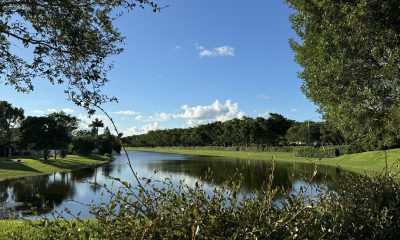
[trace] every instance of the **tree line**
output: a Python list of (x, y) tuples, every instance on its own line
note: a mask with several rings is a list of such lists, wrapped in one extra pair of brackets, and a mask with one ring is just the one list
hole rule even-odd
[(46, 161), (50, 154), (50, 150), (54, 151), (53, 155), (56, 159), (57, 155), (64, 156), (68, 153), (72, 153), (80, 155), (88, 155), (94, 152), (101, 154), (110, 154), (114, 151), (119, 152), (121, 147), (117, 136), (112, 135), (107, 126), (104, 130), (99, 136), (99, 128), (104, 127), (104, 123), (100, 120), (96, 118), (89, 126), (91, 130), (82, 130), (78, 129), (80, 120), (74, 116), (61, 112), (55, 112), (45, 116), (32, 116), (24, 117), (24, 109), (14, 107), (9, 103), (5, 101), (0, 101), (0, 156), (41, 154)]
[(247, 147), (256, 147), (259, 149), (263, 149), (267, 147), (290, 145), (339, 145), (345, 143), (344, 139), (340, 132), (331, 125), (325, 122), (313, 122), (309, 121), (303, 122), (298, 122), (286, 118), (280, 114), (273, 113), (267, 118), (259, 117), (255, 118), (245, 117), (242, 119), (235, 119), (222, 122), (214, 122), (190, 128), (179, 128), (151, 131), (146, 134), (139, 135), (135, 135), (123, 138), (123, 142), (128, 145), (138, 147), (160, 147), (181, 146), (185, 147), (202, 146)]

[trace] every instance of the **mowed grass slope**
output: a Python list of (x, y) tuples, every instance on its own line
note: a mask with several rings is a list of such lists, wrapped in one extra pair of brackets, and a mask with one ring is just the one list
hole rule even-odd
[(108, 162), (111, 159), (109, 158), (96, 155), (86, 156), (69, 155), (64, 158), (58, 158), (55, 160), (52, 158), (45, 161), (42, 159), (36, 159), (28, 157), (17, 157), (9, 159), (0, 158), (0, 180), (4, 179), (45, 174), (56, 172), (66, 172), (82, 168), (85, 168), (103, 164)]
[(0, 239), (8, 240), (9, 239), (16, 239), (11, 235), (17, 233), (21, 234), (23, 238), (24, 239), (36, 239), (40, 238), (40, 233), (38, 230), (31, 226), (26, 224), (22, 221), (12, 220), (0, 220)]
[[(305, 162), (338, 167), (342, 168), (342, 169), (357, 173), (375, 173), (383, 171), (385, 168), (386, 164), (384, 151), (373, 151), (361, 153), (345, 155), (333, 158), (325, 158), (321, 159), (313, 158), (296, 157), (293, 153), (271, 152), (236, 151), (206, 150), (194, 150), (174, 148), (128, 148), (128, 150), (146, 151), (153, 152), (184, 154), (207, 156), (214, 156), (232, 158), (254, 159), (263, 160), (270, 160), (274, 158), (276, 161), (297, 162)], [(392, 149), (386, 151), (387, 157), (387, 165), (391, 171), (396, 171), (400, 170), (399, 166), (400, 164), (400, 149)]]
[[(21, 239), (28, 240), (47, 239), (44, 231), (50, 231), (55, 229), (49, 229), (41, 227), (36, 227), (36, 225), (42, 225), (43, 227), (44, 221), (42, 220), (33, 220), (28, 222), (24, 220), (0, 220), (0, 240), (8, 240)], [(81, 221), (75, 220), (71, 220), (65, 221), (65, 227), (72, 224), (76, 224), (77, 228), (82, 230), (85, 228), (93, 226), (97, 226), (97, 221), (94, 219), (90, 219)], [(64, 226), (64, 221), (62, 220), (57, 220), (59, 226)], [(61, 239), (70, 239), (65, 237)], [(50, 220), (51, 223), (55, 220)], [(86, 239), (85, 237), (81, 239)]]

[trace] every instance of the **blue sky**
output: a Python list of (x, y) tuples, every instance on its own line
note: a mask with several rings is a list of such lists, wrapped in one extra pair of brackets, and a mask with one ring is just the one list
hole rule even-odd
[[(295, 36), (288, 19), (291, 10), (281, 1), (272, 1), (258, 0), (250, 1), (206, 0), (202, 1), (190, 0), (159, 1), (170, 6), (159, 13), (152, 13), (149, 9), (132, 11), (116, 21), (117, 26), (126, 37), (125, 52), (113, 58), (116, 66), (109, 75), (111, 81), (104, 90), (107, 94), (118, 97), (119, 102), (105, 105), (106, 109), (113, 115), (119, 127), (126, 135), (143, 133), (149, 130), (176, 127), (186, 127), (211, 121), (228, 119), (244, 116), (268, 116), (269, 112), (278, 113), (295, 120), (315, 119), (319, 117), (315, 106), (300, 92), (301, 80), (296, 76), (300, 68), (294, 61), (294, 54), (288, 45), (288, 39)], [(0, 86), (0, 98), (26, 110), (26, 115), (41, 115), (62, 109), (81, 118), (83, 128), (90, 121), (83, 110), (68, 102), (60, 86), (55, 86), (38, 79), (35, 83), (35, 91), (29, 94), (20, 94), (8, 86)], [(99, 112), (98, 117), (105, 120)]]

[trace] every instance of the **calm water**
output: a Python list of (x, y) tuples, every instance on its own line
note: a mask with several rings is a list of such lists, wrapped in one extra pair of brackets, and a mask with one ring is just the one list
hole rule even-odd
[[(0, 181), (0, 214), (4, 219), (14, 213), (17, 217), (32, 216), (32, 206), (41, 214), (49, 216), (52, 211), (60, 211), (66, 207), (75, 213), (82, 212), (81, 217), (90, 217), (87, 208), (81, 204), (98, 203), (107, 201), (107, 195), (101, 196), (102, 190), (87, 182), (96, 182), (102, 184), (111, 184), (110, 176), (133, 182), (133, 177), (123, 155), (116, 155), (114, 161), (106, 165), (91, 169), (84, 169), (68, 173), (57, 173), (48, 175)], [(161, 169), (155, 178), (171, 177), (176, 181), (183, 179), (190, 184), (203, 177), (209, 168), (213, 173), (213, 181), (207, 182), (205, 186), (215, 186), (220, 184), (238, 171), (242, 173), (244, 178), (242, 184), (246, 191), (251, 192), (261, 187), (264, 182), (268, 180), (268, 175), (271, 171), (271, 162), (259, 160), (244, 160), (197, 156), (129, 151), (130, 157), (134, 159), (134, 167), (140, 177), (154, 177), (154, 170)], [(314, 169), (313, 164), (287, 163), (276, 163), (273, 185), (283, 187), (289, 191), (297, 192), (301, 186), (306, 185), (306, 181), (311, 176)], [(320, 166), (317, 174), (312, 183), (312, 187), (324, 185), (340, 174), (339, 169)]]

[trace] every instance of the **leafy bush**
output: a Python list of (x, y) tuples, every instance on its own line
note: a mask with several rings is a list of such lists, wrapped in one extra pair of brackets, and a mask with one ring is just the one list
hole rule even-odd
[(341, 146), (337, 146), (315, 147), (299, 147), (295, 149), (295, 156), (299, 157), (318, 158), (331, 158), (346, 154), (349, 154), (361, 152), (361, 150), (353, 146), (346, 145), (342, 145)]
[(279, 146), (277, 147), (268, 147), (263, 150), (263, 151), (268, 152), (293, 152), (295, 149), (295, 147), (289, 146)]
[[(117, 178), (113, 179), (122, 186), (116, 192), (102, 185), (104, 191), (112, 195), (111, 200), (106, 204), (91, 206), (91, 212), (96, 220), (90, 221), (81, 220), (71, 221), (51, 221), (45, 220), (40, 223), (32, 223), (41, 235), (39, 239), (230, 239), (400, 239), (400, 186), (396, 178), (387, 174), (373, 176), (364, 176), (346, 175), (328, 190), (322, 188), (320, 196), (314, 197), (306, 196), (304, 187), (297, 196), (280, 189), (272, 189), (273, 174), (262, 189), (252, 194), (244, 193), (240, 186), (240, 181), (229, 181), (221, 187), (215, 187), (210, 195), (199, 180), (192, 186), (182, 181), (176, 185), (170, 178), (160, 181), (142, 178), (136, 186)], [(18, 239), (20, 233), (15, 233), (13, 239)]]
[(294, 152), (296, 156), (300, 157), (319, 158), (323, 158), (334, 157), (346, 154), (351, 154), (356, 153), (363, 152), (362, 148), (356, 146), (350, 145), (327, 146), (321, 147), (297, 146), (273, 146), (251, 145), (247, 147), (243, 146), (234, 146), (230, 147), (218, 146), (203, 146), (181, 147), (160, 147), (168, 149), (199, 150), (207, 150), (230, 151), (243, 151), (266, 152)]
[(67, 150), (63, 149), (61, 149), (59, 153), (62, 158), (65, 158), (67, 155)]
[(387, 173), (382, 173), (384, 174), (367, 176), (368, 175), (359, 176), (347, 174), (344, 178), (338, 180), (333, 188), (336, 190), (340, 204), (336, 204), (336, 208), (330, 211), (335, 212), (336, 225), (340, 226), (341, 236), (348, 239), (400, 239), (400, 191), (399, 176)]
[(32, 156), (32, 153), (29, 151), (24, 151), (22, 154), (22, 156)]
[(338, 148), (331, 148), (323, 147), (325, 148), (319, 147), (304, 147), (297, 149), (295, 152), (295, 156), (298, 157), (318, 158), (332, 158), (340, 155)]
[(72, 151), (77, 154), (80, 155), (88, 155), (92, 153), (92, 152), (96, 147), (96, 139), (91, 136), (87, 134), (87, 135), (82, 134), (75, 136), (72, 140)]
[(262, 145), (252, 145), (247, 147), (243, 146), (232, 146), (228, 147), (220, 146), (202, 146), (182, 147), (161, 147), (164, 148), (180, 149), (199, 150), (208, 150), (229, 151), (245, 151), (266, 152), (292, 152), (299, 147), (287, 146), (280, 146), (270, 147)]

